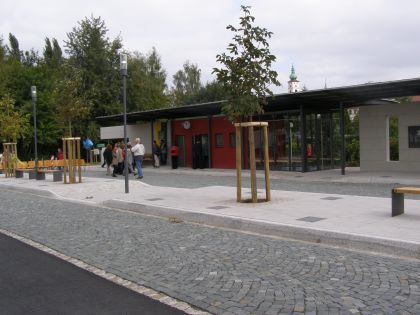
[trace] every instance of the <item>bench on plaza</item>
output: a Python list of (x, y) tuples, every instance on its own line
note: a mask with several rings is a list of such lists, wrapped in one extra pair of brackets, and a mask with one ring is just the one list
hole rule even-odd
[(403, 214), (404, 212), (404, 194), (420, 194), (420, 187), (397, 187), (392, 189), (392, 217)]
[(143, 159), (142, 165), (153, 165), (153, 155), (150, 153), (145, 153)]
[(27, 172), (29, 176), (29, 179), (35, 179), (35, 170), (31, 168), (25, 168), (21, 169), (15, 169), (15, 177), (18, 178), (23, 178), (25, 172)]
[(57, 169), (42, 169), (38, 170), (38, 180), (45, 180), (46, 176), (44, 175), (48, 174), (52, 174), (53, 176), (53, 182), (56, 182), (63, 181), (63, 170)]
[[(23, 178), (25, 172), (29, 173), (29, 179), (46, 180), (46, 174), (53, 174), (53, 181), (56, 182), (63, 181), (63, 170), (65, 162), (64, 160), (47, 160), (43, 161), (38, 161), (38, 169), (37, 176), (35, 176), (35, 161), (24, 162), (20, 162), (17, 169), (15, 169), (15, 178)], [(76, 165), (84, 166), (86, 162), (82, 159), (76, 161)]]

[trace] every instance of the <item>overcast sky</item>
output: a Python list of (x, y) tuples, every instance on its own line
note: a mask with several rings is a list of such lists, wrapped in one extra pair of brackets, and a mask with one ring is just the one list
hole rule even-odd
[(26, 1), (20, 0), (0, 0), (0, 34), (7, 44), (9, 31), (18, 38), (22, 50), (33, 48), (41, 54), (45, 37), (56, 38), (61, 45), (77, 22), (92, 15), (104, 19), (111, 39), (121, 35), (125, 49), (145, 53), (155, 46), (162, 59), (162, 63), (168, 74), (168, 85), (172, 80), (172, 76), (188, 60), (198, 65), (202, 72), (202, 82), (213, 80), (212, 68), (217, 66), (215, 55), (224, 52), (233, 34), (225, 28), (229, 24), (237, 25), (241, 14), (240, 4), (250, 5), (252, 14), (256, 19), (256, 25), (266, 28), (274, 33), (270, 43), (271, 51), (277, 58), (274, 68), (278, 73), (282, 87), (273, 90), (277, 93), (286, 92), (291, 65), (295, 66), (298, 79), (309, 89), (323, 88), (326, 80), (328, 87), (420, 77), (420, 0), (261, 0), (249, 1), (227, 0), (133, 0), (120, 1), (100, 0), (73, 0), (69, 1), (49, 0)]

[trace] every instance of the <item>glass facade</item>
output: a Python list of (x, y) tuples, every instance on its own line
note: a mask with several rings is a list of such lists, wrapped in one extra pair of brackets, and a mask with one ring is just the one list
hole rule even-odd
[[(269, 122), (268, 131), (269, 162), (271, 170), (292, 171), (302, 172), (303, 171), (313, 171), (331, 169), (340, 167), (340, 150), (341, 146), (340, 142), (339, 113), (306, 113), (304, 116), (305, 121), (302, 123), (301, 115), (297, 113), (275, 117), (265, 117), (260, 120)], [(264, 165), (263, 152), (263, 130), (259, 128), (255, 128), (254, 132), (255, 140), (255, 149), (258, 169), (263, 169)]]

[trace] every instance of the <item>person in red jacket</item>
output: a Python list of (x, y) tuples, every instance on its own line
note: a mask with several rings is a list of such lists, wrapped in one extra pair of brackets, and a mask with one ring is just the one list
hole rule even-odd
[(171, 155), (172, 165), (172, 169), (176, 169), (178, 168), (178, 164), (179, 148), (177, 144), (175, 142), (173, 146), (172, 146), (170, 151)]

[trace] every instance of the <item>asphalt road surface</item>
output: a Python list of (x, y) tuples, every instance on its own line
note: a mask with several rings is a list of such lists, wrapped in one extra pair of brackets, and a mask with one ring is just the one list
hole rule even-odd
[(123, 314), (185, 314), (185, 313), (146, 297), (94, 275), (75, 266), (4, 235), (0, 233), (0, 313), (9, 315), (20, 314)]

